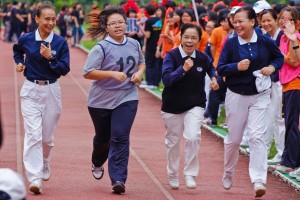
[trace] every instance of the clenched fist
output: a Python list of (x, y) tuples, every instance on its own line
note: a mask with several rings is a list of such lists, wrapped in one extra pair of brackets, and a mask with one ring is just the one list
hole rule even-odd
[(23, 63), (18, 63), (20, 64), (17, 64), (16, 69), (17, 72), (21, 72), (25, 70), (25, 65), (21, 64)]

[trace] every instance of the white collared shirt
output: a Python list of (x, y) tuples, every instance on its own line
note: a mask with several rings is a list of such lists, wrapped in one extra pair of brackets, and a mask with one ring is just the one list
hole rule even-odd
[(239, 36), (238, 37), (239, 44), (242, 45), (249, 43), (256, 43), (257, 41), (257, 35), (254, 29), (253, 32), (253, 33), (251, 38), (249, 42), (245, 41), (244, 39)]
[[(179, 48), (178, 46), (181, 55), (182, 57), (183, 58), (188, 56), (184, 51), (181, 44), (180, 46), (179, 44)], [(196, 54), (195, 49), (190, 57), (189, 55), (189, 57), (196, 58)]]
[(122, 37), (124, 37), (122, 43), (116, 41), (108, 35), (105, 39), (106, 40), (113, 43), (118, 44), (125, 44), (126, 42), (127, 41), (125, 36)]
[(51, 43), (53, 39), (54, 35), (53, 31), (52, 30), (48, 37), (44, 40), (42, 39), (40, 35), (38, 29), (39, 31), (39, 27), (35, 32), (35, 40), (38, 41), (45, 41)]
[(278, 27), (275, 33), (272, 38), (275, 42), (277, 38), (279, 33), (280, 33), (281, 29), (279, 28)]

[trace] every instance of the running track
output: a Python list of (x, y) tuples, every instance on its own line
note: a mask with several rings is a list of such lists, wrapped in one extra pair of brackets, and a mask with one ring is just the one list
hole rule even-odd
[[(167, 199), (186, 200), (184, 199), (220, 200), (233, 199), (240, 200), (254, 199), (254, 192), (248, 176), (248, 158), (241, 156), (237, 168), (232, 189), (226, 192), (222, 187), (221, 180), (223, 172), (223, 142), (206, 130), (203, 130), (200, 152), (200, 174), (197, 179), (198, 187), (194, 191), (185, 187), (182, 174), (180, 175), (181, 185), (180, 190), (173, 190), (168, 186), (166, 176), (166, 156), (164, 144), (164, 135), (165, 131), (160, 114), (161, 101), (143, 90), (140, 90), (140, 102), (137, 116), (131, 133), (131, 151), (129, 165), (129, 175), (126, 185), (126, 193), (122, 195), (116, 195), (111, 193), (110, 181), (106, 173), (101, 181), (96, 181), (90, 173), (93, 131), (93, 127), (86, 106), (87, 95), (90, 82), (82, 77), (82, 69), (86, 59), (86, 54), (77, 48), (71, 48), (71, 71), (67, 76), (60, 79), (62, 91), (63, 108), (62, 115), (57, 128), (55, 138), (55, 147), (53, 153), (51, 165), (52, 173), (49, 181), (43, 183), (43, 194), (38, 196), (28, 193), (27, 200), (80, 199), (108, 199), (160, 200)], [(0, 85), (2, 116), (5, 136), (3, 145), (0, 151), (0, 167), (8, 167), (17, 171), (25, 177), (22, 161), (23, 135), (23, 124), (20, 109), (19, 91), (24, 79), (23, 75), (15, 72), (12, 57), (12, 44), (0, 42)], [(290, 199), (300, 199), (300, 194), (271, 174), (268, 174), (267, 193), (263, 199), (275, 200)], [(27, 188), (29, 183), (25, 182)]]

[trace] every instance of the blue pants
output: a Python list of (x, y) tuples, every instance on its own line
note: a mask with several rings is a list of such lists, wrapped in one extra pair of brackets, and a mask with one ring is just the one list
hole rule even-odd
[(83, 30), (82, 25), (79, 25), (78, 29), (74, 24), (72, 27), (73, 38), (74, 40), (74, 45), (76, 45), (76, 43), (80, 42), (84, 34)]
[(209, 96), (209, 100), (207, 108), (204, 115), (205, 117), (209, 117), (212, 121), (212, 125), (217, 125), (217, 121), (219, 108), (220, 103), (222, 103), (225, 99), (226, 94), (227, 86), (223, 79), (223, 77), (218, 76), (217, 79), (217, 81), (219, 85), (219, 89), (215, 91), (214, 90), (210, 90)]
[(146, 73), (146, 79), (147, 85), (151, 85), (158, 86), (161, 80), (162, 69), (161, 68), (161, 58), (156, 58), (155, 55), (155, 49), (154, 51), (148, 50), (147, 49), (145, 55)]
[(285, 121), (286, 130), (285, 139), (285, 146), (282, 157), (281, 164), (286, 166), (288, 167), (295, 168), (300, 167), (300, 132), (298, 128), (299, 123), (300, 105), (300, 90), (292, 90), (283, 93), (283, 109)]
[(95, 129), (95, 135), (93, 141), (92, 163), (97, 167), (102, 166), (108, 158), (108, 166), (109, 176), (113, 185), (117, 180), (125, 183), (127, 178), (127, 171), (129, 156), (129, 143), (130, 145), (129, 137), (131, 128), (137, 111), (138, 101), (131, 101), (123, 103), (114, 109), (108, 109), (94, 108), (88, 107), (90, 115), (92, 119)]

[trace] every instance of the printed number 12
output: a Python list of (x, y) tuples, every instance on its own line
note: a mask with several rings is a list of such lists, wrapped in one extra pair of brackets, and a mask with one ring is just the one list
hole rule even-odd
[[(128, 56), (126, 60), (126, 63), (129, 64), (131, 60), (132, 62), (131, 67), (124, 73), (128, 76), (126, 77), (131, 77), (134, 72), (133, 71), (136, 64), (136, 62), (133, 56)], [(123, 57), (119, 57), (121, 58), (115, 63), (118, 65), (120, 65), (120, 67), (119, 71), (122, 72), (123, 72), (124, 68), (124, 64)]]

